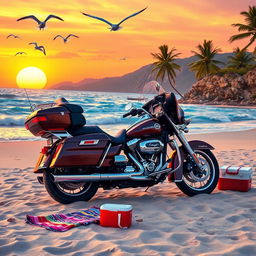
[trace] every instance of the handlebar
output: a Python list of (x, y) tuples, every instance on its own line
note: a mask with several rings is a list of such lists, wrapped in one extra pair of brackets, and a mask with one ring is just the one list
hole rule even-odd
[(129, 116), (130, 114), (130, 112), (129, 112), (125, 114), (124, 113), (123, 118), (124, 118)]
[(150, 113), (148, 113), (145, 109), (139, 108), (140, 109), (135, 108), (131, 109), (127, 114), (126, 112), (123, 116), (123, 118), (130, 116), (130, 115), (133, 116), (139, 115), (139, 116), (143, 113), (149, 114), (150, 115)]

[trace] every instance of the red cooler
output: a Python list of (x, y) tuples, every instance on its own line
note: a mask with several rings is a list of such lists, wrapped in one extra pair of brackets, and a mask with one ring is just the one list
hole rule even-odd
[(117, 204), (102, 204), (100, 208), (100, 225), (104, 227), (128, 228), (131, 226), (132, 222), (132, 207), (131, 205)]
[(226, 166), (222, 166), (221, 168), (220, 177), (218, 183), (218, 189), (221, 190), (231, 190), (245, 192), (249, 191), (251, 188), (252, 178), (253, 172), (252, 167), (246, 167)]

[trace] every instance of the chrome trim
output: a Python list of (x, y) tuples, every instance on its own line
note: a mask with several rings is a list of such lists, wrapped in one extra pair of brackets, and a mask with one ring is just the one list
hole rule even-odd
[(126, 163), (128, 162), (128, 159), (123, 155), (118, 155), (114, 156), (114, 162), (115, 164)]
[[(87, 146), (96, 145), (99, 143), (99, 140), (95, 140), (91, 139), (92, 140), (84, 140), (80, 141), (79, 145), (83, 146)], [(93, 141), (93, 143), (87, 144), (84, 143), (87, 141)]]
[(55, 138), (60, 139), (72, 137), (72, 135), (70, 135), (67, 131), (61, 132), (55, 131), (49, 132), (50, 136), (47, 137), (49, 137), (53, 136)]
[(152, 179), (146, 176), (135, 176), (140, 174), (140, 172), (136, 172), (138, 173), (132, 173), (106, 174), (100, 174), (80, 175), (52, 175), (54, 179), (54, 182), (96, 182), (110, 180), (125, 180), (129, 179), (136, 180), (152, 180)]
[[(163, 145), (162, 141), (155, 139), (146, 139), (148, 140), (143, 140), (143, 141), (139, 143), (139, 148), (141, 152), (148, 154), (154, 154), (160, 151), (164, 148), (164, 143)], [(149, 144), (152, 143), (152, 144), (156, 143), (159, 145), (156, 146), (152, 145), (154, 146), (147, 145)]]
[(135, 170), (133, 166), (126, 166), (125, 170), (123, 171), (126, 173), (130, 172), (134, 172)]
[(130, 150), (134, 151), (136, 148), (137, 144), (141, 139), (136, 138), (131, 140), (130, 140), (126, 143), (127, 145), (130, 149)]
[(139, 168), (140, 172), (139, 173), (141, 174), (137, 174), (135, 175), (139, 175), (143, 174), (143, 173), (145, 169), (144, 168), (140, 163), (141, 162), (138, 162), (134, 156), (132, 154), (128, 153), (129, 156), (132, 160), (137, 166)]
[(196, 159), (194, 151), (189, 144), (187, 140), (182, 131), (178, 127), (178, 125), (175, 125), (166, 113), (165, 116), (171, 124), (172, 125), (176, 135), (182, 144), (186, 149), (189, 154), (192, 158), (197, 166), (201, 171), (204, 171), (205, 167), (204, 166), (200, 164), (200, 162)]
[(104, 161), (107, 155), (112, 144), (110, 142), (101, 160), (99, 165), (97, 166), (96, 167), (96, 168), (100, 168)]

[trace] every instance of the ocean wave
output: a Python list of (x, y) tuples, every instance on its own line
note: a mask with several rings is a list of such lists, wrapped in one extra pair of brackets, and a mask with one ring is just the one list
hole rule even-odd
[(109, 116), (109, 115), (107, 116), (102, 116), (98, 118), (90, 117), (92, 118), (86, 118), (86, 123), (89, 125), (104, 125), (125, 124), (131, 124), (137, 120), (134, 118), (127, 118), (117, 117), (113, 115), (114, 116)]
[(12, 99), (18, 97), (16, 95), (12, 94), (0, 94), (0, 98)]
[[(187, 118), (191, 118), (193, 124), (216, 124), (236, 122), (243, 121), (252, 121), (256, 120), (256, 116), (254, 117), (250, 115), (245, 115), (223, 116), (205, 116), (189, 115), (185, 117)], [(97, 116), (96, 118), (94, 113), (94, 115), (84, 115), (86, 119), (86, 124), (91, 125), (115, 125), (126, 124), (128, 125), (134, 123), (139, 118), (123, 118), (121, 114), (117, 114), (115, 113), (112, 115), (100, 113), (102, 114)], [(18, 116), (4, 115), (0, 115), (0, 127), (13, 126), (24, 126), (26, 115)]]
[(193, 123), (203, 123), (207, 124), (216, 123), (227, 123), (231, 122), (248, 121), (252, 121), (256, 120), (256, 114), (255, 116), (250, 114), (230, 114), (224, 115), (226, 114), (221, 115), (219, 114), (214, 116), (214, 115), (209, 113), (209, 115), (199, 116), (201, 115), (188, 115), (187, 118), (191, 118)]
[(4, 127), (9, 126), (24, 126), (24, 124), (25, 118), (23, 117), (16, 117), (4, 116), (0, 116), (0, 126)]
[(220, 117), (208, 116), (192, 116), (191, 118), (193, 123), (216, 123), (231, 122), (231, 119), (228, 117), (224, 116)]

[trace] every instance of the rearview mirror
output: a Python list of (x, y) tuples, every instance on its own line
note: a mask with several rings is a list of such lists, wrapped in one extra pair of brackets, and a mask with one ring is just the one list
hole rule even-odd
[(132, 103), (128, 103), (125, 107), (125, 111), (128, 111), (132, 109), (133, 107), (134, 109), (134, 105)]

